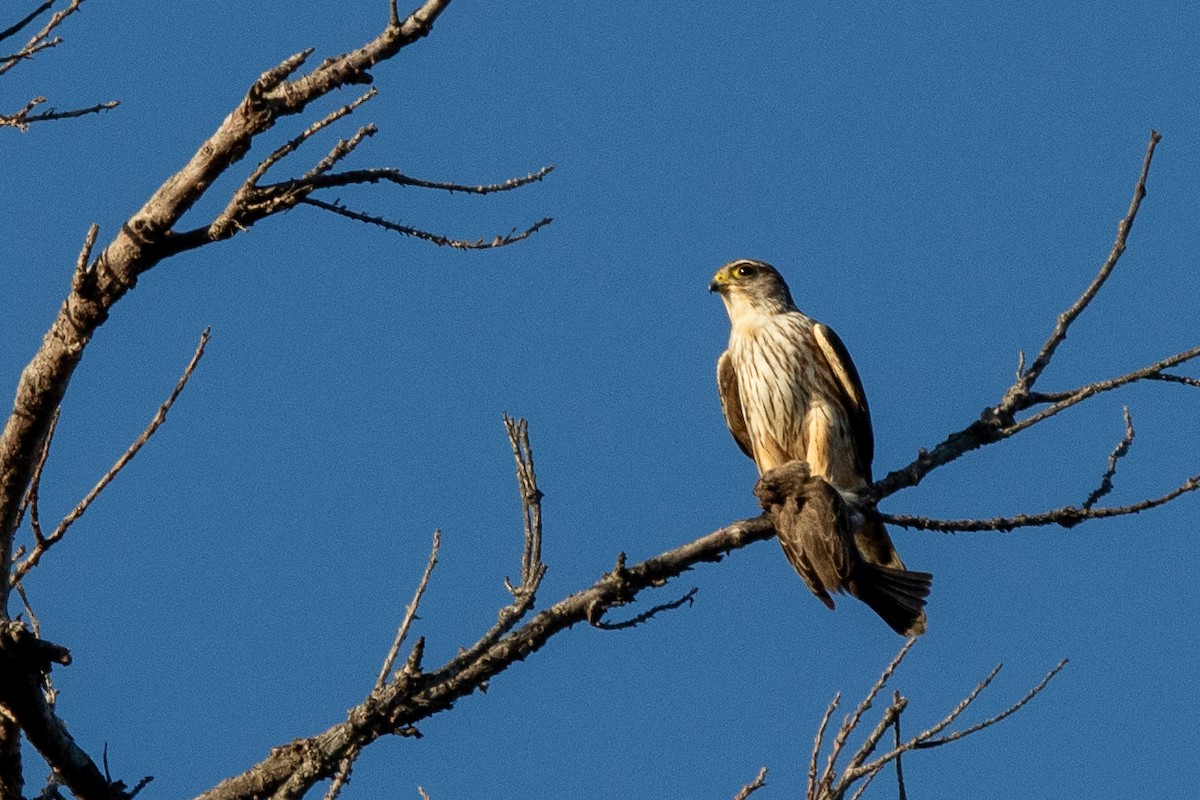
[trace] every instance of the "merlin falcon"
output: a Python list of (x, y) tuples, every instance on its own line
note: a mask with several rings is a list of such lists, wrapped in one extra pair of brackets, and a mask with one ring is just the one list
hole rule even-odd
[(829, 593), (846, 591), (866, 603), (898, 633), (911, 636), (926, 632), (925, 601), (933, 576), (905, 569), (882, 522), (860, 514), (861, 492), (870, 486), (874, 444), (869, 410), (860, 378), (843, 343), (831, 329), (799, 311), (781, 274), (768, 263), (738, 259), (718, 269), (709, 288), (721, 296), (732, 324), (728, 348), (718, 360), (717, 377), (723, 415), (736, 443), (756, 464), (761, 477), (755, 492), (774, 521), (785, 555), (816, 597), (832, 610), (834, 603)]

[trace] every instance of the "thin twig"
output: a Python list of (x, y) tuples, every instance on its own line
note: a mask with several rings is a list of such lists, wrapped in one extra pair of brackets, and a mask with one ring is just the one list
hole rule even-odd
[(59, 111), (54, 109), (38, 114), (30, 114), (33, 108), (46, 101), (46, 97), (38, 97), (31, 101), (22, 109), (14, 114), (6, 115), (0, 115), (0, 127), (14, 127), (22, 131), (26, 130), (31, 123), (74, 118), (98, 113), (115, 108), (120, 105), (120, 101), (114, 100), (96, 104), (88, 107), (64, 111)]
[(998, 438), (1007, 438), (1035, 425), (1093, 396), (1124, 387), (1139, 381), (1153, 379), (1164, 370), (1200, 357), (1200, 345), (1178, 353), (1147, 366), (1116, 377), (1088, 384), (1066, 393), (1059, 393), (1063, 398), (1042, 411), (1006, 426), (997, 432)]
[(433, 570), (437, 563), (437, 558), (440, 548), (441, 530), (434, 530), (431, 550), (425, 568), (411, 601), (407, 607), (393, 643), (385, 659), (376, 681), (376, 687), (382, 687), (386, 682), (405, 639), (414, 620), (421, 600), (429, 582)]
[(499, 610), (495, 624), (473, 645), (460, 653), (441, 668), (440, 673), (453, 675), (465, 669), (489, 651), (525, 617), (536, 601), (536, 594), (548, 568), (541, 558), (542, 531), (541, 508), (542, 493), (538, 486), (526, 420), (504, 414), (503, 419), (515, 462), (518, 487), (522, 503), (523, 539), (520, 583), (514, 586), (509, 577), (504, 578), (504, 585), (515, 600)]
[(52, 7), (54, 0), (46, 0), (41, 5), (24, 18), (8, 28), (0, 32), (0, 42), (19, 32), (45, 11)]
[(361, 752), (361, 747), (351, 747), (339, 765), (338, 770), (331, 782), (324, 796), (324, 800), (337, 800), (343, 788), (349, 781), (354, 763)]
[(859, 800), (873, 781), (876, 774), (879, 774), (876, 772), (867, 775), (850, 800)]
[(916, 637), (910, 637), (897, 654), (886, 667), (861, 703), (857, 707), (853, 713), (844, 720), (833, 742), (820, 783), (819, 797), (828, 794), (831, 789), (836, 763), (850, 735), (857, 727), (865, 713), (870, 709), (875, 698), (887, 683), (916, 641)]
[(331, 188), (353, 185), (387, 182), (398, 185), (441, 190), (451, 193), (465, 193), (481, 195), (510, 191), (540, 181), (556, 169), (554, 165), (549, 165), (525, 176), (513, 178), (497, 183), (472, 185), (450, 182), (430, 181), (409, 176), (397, 170), (389, 168), (380, 168), (350, 171), (325, 175), (309, 180), (309, 176), (305, 176), (305, 181), (312, 189)]
[(926, 739), (917, 744), (915, 748), (932, 748), (952, 742), (996, 724), (1019, 710), (1040, 693), (1057, 674), (1068, 664), (1069, 660), (1064, 658), (1034, 687), (1022, 698), (1004, 711), (980, 723), (937, 739)]
[(14, 568), (11, 580), (16, 583), (38, 564), (45, 552), (62, 538), (73, 523), (77, 521), (124, 467), (131, 461), (165, 421), (168, 413), (184, 389), (203, 355), (212, 329), (207, 327), (203, 332), (194, 354), (167, 400), (162, 404), (147, 427), (71, 512), (66, 515), (51, 534), (37, 541), (34, 548), (24, 560)]
[(335, 110), (322, 119), (315, 122), (304, 131), (278, 148), (269, 155), (251, 172), (244, 185), (255, 186), (271, 167), (288, 155), (294, 152), (306, 141), (320, 131), (338, 120), (350, 114), (357, 108), (377, 95), (378, 90), (374, 87), (353, 101)]
[(36, 545), (45, 542), (45, 537), (40, 522), (40, 511), (39, 507), (40, 485), (42, 475), (49, 456), (51, 446), (60, 416), (61, 409), (56, 409), (50, 423), (41, 450), (22, 508), (21, 513), (27, 508)]
[(1121, 440), (1109, 455), (1107, 467), (1097, 488), (1090, 493), (1082, 505), (1083, 510), (1090, 510), (1097, 501), (1112, 491), (1114, 487), (1113, 479), (1116, 472), (1119, 460), (1127, 454), (1135, 436), (1135, 432), (1129, 409), (1126, 405), (1123, 409), (1124, 425), (1124, 432)]
[(379, 130), (373, 123), (360, 128), (349, 140), (339, 140), (326, 156), (304, 175), (304, 179), (314, 178), (327, 172), (357, 148), (366, 138), (374, 135)]
[(820, 752), (822, 748), (824, 735), (830, 720), (840, 701), (841, 695), (840, 691), (835, 693), (835, 695), (827, 707), (818, 727), (811, 752), (808, 773), (808, 778), (806, 794), (806, 800), (816, 800), (818, 787), (817, 778), (817, 771)]
[(952, 724), (980, 695), (992, 682), (1001, 670), (1001, 665), (997, 665), (988, 675), (973, 688), (971, 692), (952, 709), (949, 713), (933, 726), (917, 735), (910, 741), (870, 762), (852, 769), (848, 767), (841, 781), (847, 786), (859, 777), (876, 772), (905, 751), (916, 748), (916, 743), (930, 739)]
[[(48, 46), (54, 46), (62, 40), (57, 39), (51, 44), (47, 45), (47, 40), (50, 34), (68, 17), (77, 11), (83, 0), (73, 0), (66, 8), (52, 15), (42, 29), (36, 33), (20, 51), (4, 58), (0, 63), (0, 75), (5, 73), (18, 63)], [(24, 27), (31, 20), (27, 19), (21, 21), (15, 27), (17, 31)], [(38, 15), (48, 8), (49, 3), (35, 11), (34, 16)], [(4, 35), (10, 35), (16, 32), (11, 27)]]
[(393, 222), (381, 217), (353, 211), (339, 204), (326, 202), (310, 197), (304, 197), (298, 201), (358, 221), (374, 225), (399, 234), (416, 238), (438, 245), (464, 250), (492, 249), (510, 245), (525, 239), (552, 222), (552, 218), (543, 218), (522, 231), (516, 229), (505, 235), (498, 235), (489, 241), (482, 239), (471, 241), (452, 238)]
[(698, 591), (698, 587), (694, 587), (683, 596), (673, 601), (657, 605), (652, 608), (629, 619), (619, 622), (607, 622), (601, 619), (592, 623), (594, 627), (612, 631), (629, 629), (648, 621), (660, 613), (678, 608), (686, 604), (691, 606)]
[(92, 223), (89, 227), (75, 265), (73, 276), (72, 287), (75, 291), (79, 291), (90, 262), (92, 252), (98, 236), (99, 224)]
[(1166, 373), (1159, 373), (1147, 377), (1152, 380), (1158, 380), (1166, 382), (1173, 382), (1194, 387), (1200, 387), (1200, 379), (1186, 376), (1182, 376)]
[(147, 786), (154, 780), (154, 776), (148, 775), (140, 779), (138, 783), (128, 792), (127, 796), (128, 800), (132, 800)]
[[(907, 800), (907, 794), (904, 780), (902, 764), (902, 758), (899, 754), (895, 760), (895, 769), (897, 781), (898, 800)], [(900, 721), (902, 716), (897, 713), (894, 723), (894, 735), (893, 742), (895, 748), (899, 748), (902, 742), (901, 727)], [(900, 698), (900, 691), (894, 691), (894, 702), (898, 702)]]
[(943, 532), (967, 532), (994, 531), (1009, 532), (1018, 528), (1054, 525), (1070, 528), (1086, 520), (1110, 518), (1134, 514), (1161, 506), (1187, 493), (1200, 489), (1200, 473), (1191, 477), (1174, 489), (1160, 496), (1117, 507), (1083, 508), (1068, 506), (1037, 514), (1019, 514), (1015, 516), (979, 519), (944, 520), (918, 516), (891, 514), (880, 514), (880, 520), (906, 528)]
[(1107, 258), (1090, 284), (1071, 306), (1059, 316), (1054, 329), (1031, 365), (1011, 388), (1000, 407), (1002, 418), (1016, 409), (1022, 396), (1027, 395), (1050, 362), (1058, 347), (1066, 337), (1070, 326), (1088, 306), (1111, 274), (1126, 248), (1126, 243), (1142, 201), (1146, 194), (1146, 183), (1155, 149), (1162, 136), (1152, 129), (1140, 172), (1127, 213), (1119, 223), (1116, 238)]
[(754, 780), (750, 783), (746, 785), (734, 796), (734, 800), (745, 800), (752, 794), (766, 785), (765, 779), (768, 771), (766, 766), (761, 767)]
[(894, 699), (881, 716), (879, 721), (853, 755), (848, 763), (847, 772), (857, 769), (875, 750), (879, 742), (887, 731), (891, 729), (907, 705), (907, 699), (902, 696), (898, 692), (894, 692)]
[(32, 608), (22, 582), (17, 582), (14, 587), (18, 593), (25, 611), (29, 619), (31, 629), (33, 633), (37, 638), (41, 638), (41, 631), (38, 618)]
[(503, 420), (512, 449), (522, 504), (522, 515), (524, 534), (521, 567), (521, 585), (515, 589), (507, 577), (504, 584), (514, 596), (535, 591), (545, 572), (546, 566), (541, 560), (542, 533), (541, 504), (543, 494), (537, 485), (532, 449), (528, 436), (528, 422), (524, 419), (515, 419), (504, 413)]

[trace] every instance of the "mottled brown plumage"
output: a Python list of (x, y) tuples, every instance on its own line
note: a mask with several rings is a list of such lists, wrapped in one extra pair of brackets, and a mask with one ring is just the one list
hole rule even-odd
[[(881, 522), (865, 521), (850, 512), (858, 493), (870, 485), (874, 445), (869, 410), (860, 379), (843, 343), (831, 329), (797, 310), (785, 281), (772, 266), (759, 261), (737, 260), (719, 269), (709, 287), (722, 296), (732, 324), (729, 345), (718, 361), (718, 386), (724, 415), (734, 439), (766, 478), (774, 469), (798, 460), (806, 465), (802, 479), (794, 470), (781, 485), (793, 490), (794, 509), (785, 501), (763, 504), (784, 523), (778, 532), (785, 554), (815, 594), (832, 608), (829, 591), (848, 591), (868, 603), (897, 631), (908, 636), (925, 632), (923, 604), (932, 576), (906, 570)], [(781, 497), (769, 480), (765, 489), (769, 497)]]

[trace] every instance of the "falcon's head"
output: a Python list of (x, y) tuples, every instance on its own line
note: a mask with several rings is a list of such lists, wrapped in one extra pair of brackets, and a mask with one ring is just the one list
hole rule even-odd
[(778, 271), (768, 263), (747, 259), (739, 259), (725, 265), (717, 271), (709, 285), (710, 291), (720, 293), (732, 320), (749, 313), (768, 315), (792, 311), (796, 309), (787, 285)]

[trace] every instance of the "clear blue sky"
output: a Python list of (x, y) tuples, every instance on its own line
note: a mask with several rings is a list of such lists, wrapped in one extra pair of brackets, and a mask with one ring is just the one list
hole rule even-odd
[[(1189, 4), (1090, 4), (497, 3), (457, 0), (427, 38), (375, 72), (380, 95), (353, 117), (381, 130), (349, 163), (393, 166), (424, 178), (485, 183), (557, 164), (547, 181), (509, 196), (475, 198), (375, 187), (328, 196), (415, 226), (474, 239), (553, 215), (555, 223), (518, 247), (473, 254), (440, 249), (302, 208), (226, 243), (162, 263), (118, 307), (75, 374), (43, 486), (43, 516), (65, 513), (144, 426), (174, 383), (205, 325), (214, 327), (208, 355), (160, 434), (27, 582), (47, 638), (71, 647), (75, 664), (55, 672), (61, 712), (83, 745), (127, 781), (151, 772), (150, 798), (193, 795), (262, 758), (269, 747), (336, 723), (372, 682), (439, 526), (445, 542), (418, 629), (435, 664), (488, 628), (519, 565), (520, 517), (502, 411), (528, 417), (546, 506), (544, 605), (592, 583), (622, 550), (640, 560), (754, 513), (754, 470), (723, 427), (712, 372), (728, 332), (722, 305), (705, 290), (713, 269), (733, 257), (761, 257), (782, 269), (801, 308), (836, 328), (854, 355), (874, 410), (878, 475), (902, 465), (992, 404), (1104, 259), (1127, 204), (1151, 127), (1163, 132), (1145, 203), (1120, 270), (1062, 347), (1042, 387), (1059, 390), (1124, 371), (1196, 344), (1200, 189), (1200, 13)], [(857, 700), (902, 642), (867, 609), (849, 598), (832, 614), (811, 597), (771, 541), (690, 573), (659, 599), (699, 586), (697, 603), (629, 633), (576, 629), (422, 728), (423, 740), (386, 740), (362, 757), (346, 797), (520, 797), (729, 797), (766, 764), (770, 799), (801, 793), (814, 726), (836, 689)], [(969, 722), (1006, 707), (1064, 656), (1072, 663), (1039, 700), (1008, 722), (956, 746), (905, 761), (912, 797), (1064, 797), (1184, 796), (1193, 791), (1200, 607), (1196, 591), (1196, 496), (1164, 509), (1112, 522), (1002, 534), (893, 533), (909, 565), (936, 573), (928, 632), (894, 681), (909, 698), (908, 731), (935, 721), (999, 661), (1006, 667)], [(3, 79), (7, 111), (42, 93), (62, 109), (118, 98), (118, 111), (1, 135), (5, 156), (2, 381), (9, 393), (62, 299), (87, 224), (100, 223), (102, 244), (190, 154), (262, 71), (307, 46), (321, 58), (365, 42), (385, 20), (387, 2), (88, 2), (61, 46)], [(954, 517), (1038, 511), (1081, 501), (1100, 478), (1128, 403), (1139, 434), (1111, 498), (1120, 503), (1168, 490), (1199, 470), (1197, 394), (1159, 384), (1096, 400), (1006, 443), (970, 455), (884, 503), (884, 511)], [(197, 224), (219, 209), (248, 166), (242, 164), (189, 219)], [(253, 157), (307, 124), (291, 119)], [(351, 122), (307, 152), (316, 159)]]

